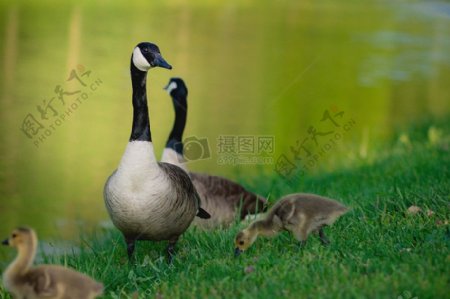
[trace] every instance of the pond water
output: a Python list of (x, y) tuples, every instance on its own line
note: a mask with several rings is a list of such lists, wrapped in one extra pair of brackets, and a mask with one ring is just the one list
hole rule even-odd
[[(174, 66), (173, 70), (155, 69), (149, 73), (149, 102), (153, 139), (159, 156), (173, 121), (173, 110), (168, 96), (162, 89), (172, 75), (184, 78), (189, 88), (189, 113), (185, 137), (191, 137), (190, 152), (192, 159), (200, 159), (189, 164), (189, 168), (235, 178), (238, 174), (249, 179), (262, 171), (272, 173), (280, 155), (292, 160), (292, 148), (316, 131), (316, 142), (335, 135), (336, 130), (341, 130), (337, 148), (319, 162), (317, 168), (327, 168), (327, 161), (337, 157), (346, 158), (345, 148), (354, 146), (364, 148), (389, 138), (395, 128), (428, 116), (445, 117), (449, 113), (450, 51), (450, 4), (446, 2), (422, 1), (255, 1), (151, 1), (132, 1), (61, 2), (60, 1), (1, 1), (0, 6), (0, 112), (2, 133), (0, 137), (0, 235), (6, 235), (11, 228), (22, 223), (35, 227), (43, 237), (74, 238), (81, 225), (97, 223), (108, 219), (103, 202), (102, 190), (106, 178), (117, 166), (129, 136), (131, 123), (131, 89), (129, 75), (129, 61), (132, 49), (140, 40), (158, 43), (164, 58)], [(198, 151), (206, 142), (210, 150)], [(313, 151), (314, 143), (309, 140), (308, 150)]]

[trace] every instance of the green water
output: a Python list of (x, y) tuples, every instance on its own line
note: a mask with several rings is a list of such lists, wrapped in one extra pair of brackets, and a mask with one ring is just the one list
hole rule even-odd
[[(0, 235), (4, 235), (14, 226), (25, 224), (36, 227), (42, 236), (72, 237), (82, 224), (92, 225), (108, 219), (103, 202), (102, 192), (104, 181), (117, 165), (128, 140), (131, 123), (131, 90), (128, 69), (132, 49), (140, 40), (158, 43), (164, 58), (175, 67), (171, 71), (160, 69), (151, 70), (149, 76), (149, 102), (153, 139), (159, 156), (173, 121), (172, 103), (162, 88), (172, 75), (184, 78), (189, 88), (189, 113), (185, 137), (195, 136), (209, 140), (211, 158), (189, 163), (190, 169), (234, 177), (252, 178), (261, 172), (274, 173), (274, 163), (282, 153), (292, 160), (291, 146), (308, 136), (308, 128), (313, 125), (321, 134), (336, 130), (332, 123), (321, 122), (324, 112), (345, 112), (339, 121), (352, 123), (338, 143), (310, 171), (331, 168), (335, 160), (349, 159), (348, 148), (356, 148), (362, 157), (367, 148), (390, 137), (394, 129), (426, 117), (444, 117), (449, 113), (450, 47), (450, 6), (448, 2), (402, 1), (394, 3), (383, 1), (224, 1), (179, 1), (137, 1), (109, 1), (60, 3), (56, 1), (2, 1), (0, 5), (0, 106), (1, 125), (0, 150)], [(243, 153), (241, 157), (265, 157), (267, 164), (220, 165), (219, 136), (249, 137), (256, 144), (261, 136), (273, 138), (273, 152), (262, 154), (253, 146), (253, 154)], [(28, 113), (44, 126), (29, 139), (21, 128)], [(37, 108), (53, 98), (53, 110), (47, 110), (47, 120), (43, 120)], [(72, 70), (76, 70), (78, 75), (90, 70), (89, 76), (80, 77), (86, 87), (76, 80), (67, 81)], [(67, 92), (81, 92), (65, 96), (65, 106), (55, 93), (57, 85)], [(85, 91), (87, 98), (75, 101)], [(314, 153), (314, 143), (307, 148)]]

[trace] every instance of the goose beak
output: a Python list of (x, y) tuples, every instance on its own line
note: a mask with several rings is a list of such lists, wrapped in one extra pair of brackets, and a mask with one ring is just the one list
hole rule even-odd
[(158, 54), (154, 59), (154, 65), (160, 67), (168, 69), (172, 69), (172, 66), (166, 62), (160, 54)]
[(237, 247), (236, 247), (234, 251), (234, 256), (237, 257), (243, 252)]
[(2, 241), (2, 245), (8, 246), (9, 244), (9, 240), (8, 239), (4, 239), (6, 240)]

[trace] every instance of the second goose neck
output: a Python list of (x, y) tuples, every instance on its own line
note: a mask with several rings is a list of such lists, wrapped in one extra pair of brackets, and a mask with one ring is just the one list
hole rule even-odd
[(182, 154), (182, 138), (186, 123), (187, 111), (187, 101), (185, 96), (176, 96), (172, 97), (175, 113), (175, 119), (174, 124), (169, 136), (166, 146), (167, 148), (171, 148), (180, 154)]
[(132, 83), (133, 93), (132, 97), (133, 109), (133, 120), (131, 136), (130, 137), (130, 141), (145, 141), (152, 142), (151, 136), (149, 116), (147, 100), (146, 84), (147, 76), (147, 72), (144, 72), (137, 69), (131, 61), (130, 71)]

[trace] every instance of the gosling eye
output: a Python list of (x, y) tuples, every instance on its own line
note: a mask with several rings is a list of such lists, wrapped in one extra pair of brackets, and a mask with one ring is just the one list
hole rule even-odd
[(239, 241), (240, 246), (241, 245), (244, 245), (244, 241), (240, 240), (242, 241)]
[(16, 238), (17, 236), (18, 235), (14, 233), (13, 235), (12, 233), (12, 238)]

